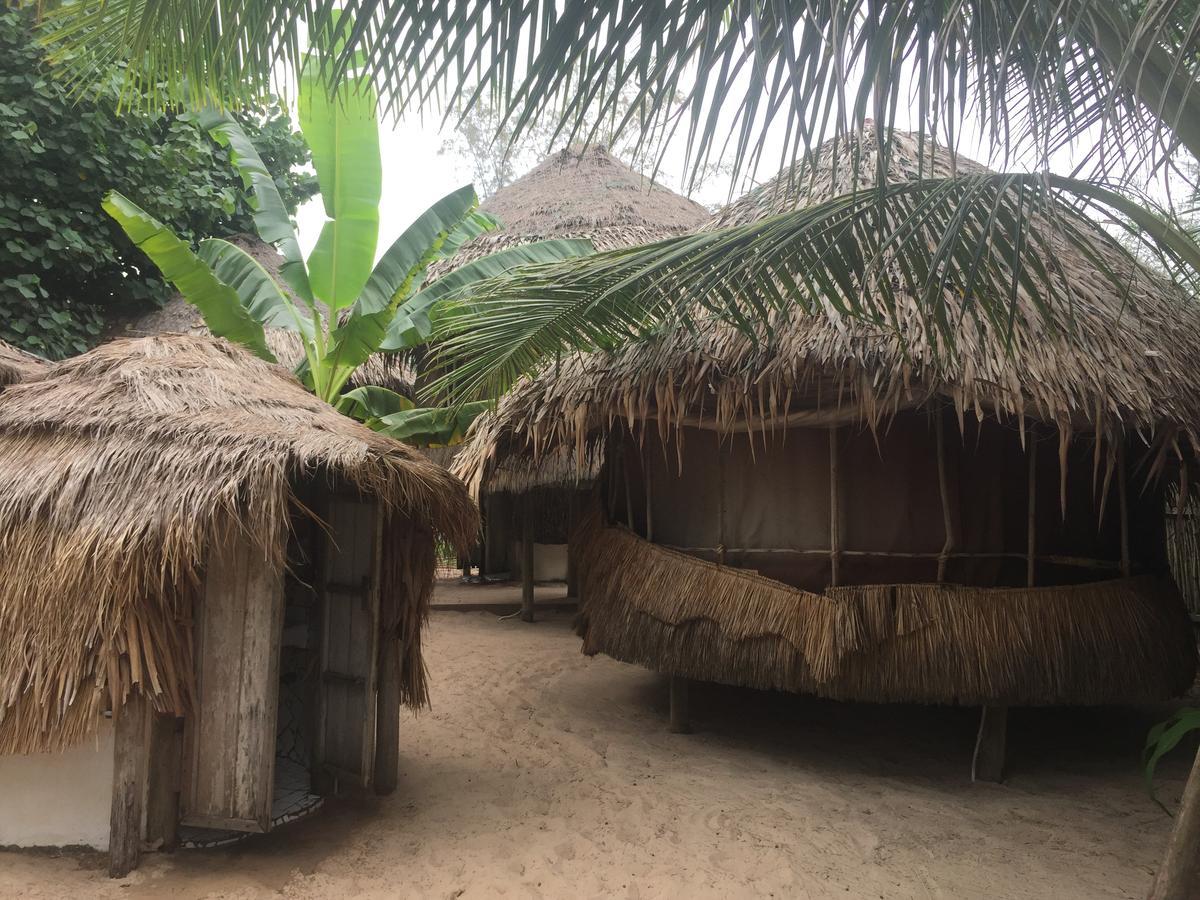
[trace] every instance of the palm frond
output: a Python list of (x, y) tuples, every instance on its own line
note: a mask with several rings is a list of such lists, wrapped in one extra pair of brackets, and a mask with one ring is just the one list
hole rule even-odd
[[(539, 116), (552, 116), (559, 138), (586, 139), (599, 127), (657, 143), (664, 134), (686, 136), (691, 177), (722, 155), (744, 174), (753, 173), (769, 152), (791, 162), (826, 138), (859, 130), (871, 118), (884, 131), (913, 106), (916, 128), (955, 146), (966, 113), (978, 118), (993, 148), (1046, 154), (1100, 125), (1106, 132), (1092, 161), (1100, 172), (1129, 167), (1132, 157), (1162, 161), (1179, 142), (1200, 156), (1199, 11), (1192, 0), (1152, 0), (1137, 7), (1115, 0), (1062, 0), (1056, 3), (1001, 0), (939, 4), (877, 0), (631, 0), (619, 4), (565, 0), (363, 0), (353, 5), (353, 18), (337, 16), (338, 0), (81, 0), (55, 7), (46, 19), (55, 55), (77, 81), (115, 61), (128, 61), (135, 86), (193, 102), (239, 103), (271, 91), (272, 72), (302, 66), (301, 32), (331, 53), (321, 63), (332, 83), (362, 62), (388, 110), (398, 115), (413, 109), (463, 110), (483, 96), (503, 112), (516, 142)], [(777, 149), (767, 135), (781, 135)]]
[(429, 390), (460, 398), (498, 396), (518, 378), (569, 352), (601, 350), (666, 327), (707, 328), (717, 322), (732, 325), (768, 347), (775, 323), (797, 315), (852, 316), (898, 332), (897, 311), (915, 298), (929, 343), (953, 354), (956, 334), (966, 317), (1007, 341), (1017, 318), (1048, 333), (1072, 327), (1074, 304), (1091, 302), (1076, 286), (1084, 278), (1135, 304), (1140, 293), (1171, 289), (1133, 259), (1129, 251), (1087, 216), (1099, 216), (1151, 243), (1160, 260), (1180, 278), (1195, 281), (1200, 270), (1200, 247), (1168, 216), (1101, 183), (1044, 174), (1004, 174), (982, 171), (939, 178), (902, 180), (836, 196), (811, 206), (746, 224), (640, 247), (516, 270), (478, 285), (470, 301), (447, 305), (437, 319), (435, 337), (440, 378)]

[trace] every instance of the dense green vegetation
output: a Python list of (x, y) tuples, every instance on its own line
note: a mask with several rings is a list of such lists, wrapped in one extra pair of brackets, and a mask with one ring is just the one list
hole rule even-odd
[[(109, 321), (153, 308), (172, 292), (99, 206), (105, 191), (112, 187), (136, 193), (153, 214), (189, 240), (252, 231), (251, 208), (225, 151), (194, 123), (175, 115), (150, 115), (133, 108), (118, 109), (124, 75), (117, 66), (88, 86), (78, 99), (49, 76), (42, 51), (34, 43), (28, 15), (0, 8), (0, 338), (39, 354), (56, 358), (82, 351), (95, 341)], [(238, 117), (273, 177), (288, 214), (317, 190), (315, 177), (295, 169), (307, 161), (307, 149), (286, 115), (276, 104)]]

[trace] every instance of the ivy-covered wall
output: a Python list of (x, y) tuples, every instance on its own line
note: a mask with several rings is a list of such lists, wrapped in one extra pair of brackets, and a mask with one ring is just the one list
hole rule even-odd
[[(107, 322), (135, 315), (165, 301), (172, 291), (99, 206), (105, 191), (116, 188), (189, 240), (254, 231), (241, 181), (229, 164), (228, 153), (193, 124), (177, 116), (149, 116), (138, 109), (138, 97), (122, 98), (120, 72), (114, 69), (76, 93), (54, 79), (31, 30), (29, 14), (0, 6), (0, 338), (46, 357), (59, 358), (83, 351), (96, 341)], [(318, 190), (314, 176), (296, 169), (308, 161), (307, 148), (280, 106), (246, 112), (239, 117), (274, 176), (290, 211)]]

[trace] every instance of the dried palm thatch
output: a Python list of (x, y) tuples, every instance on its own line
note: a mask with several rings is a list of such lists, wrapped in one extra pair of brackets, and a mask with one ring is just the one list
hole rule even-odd
[[(860, 422), (875, 427), (899, 410), (934, 402), (952, 401), (960, 416), (992, 414), (1022, 427), (1028, 418), (1050, 423), (1068, 437), (1074, 431), (1095, 430), (1112, 449), (1129, 431), (1143, 431), (1161, 453), (1182, 443), (1200, 447), (1200, 307), (1133, 262), (1099, 226), (1073, 220), (1089, 237), (1088, 253), (1066, 237), (1057, 221), (1041, 218), (1041, 233), (1056, 259), (1045, 275), (1072, 297), (1071, 321), (1052, 326), (1024, 291), (1017, 294), (1011, 335), (981, 317), (962, 315), (964, 298), (947, 296), (948, 320), (954, 323), (953, 347), (927, 325), (916, 298), (897, 289), (892, 327), (876, 325), (827, 306), (820, 314), (778, 314), (769, 338), (754, 342), (743, 332), (721, 322), (699, 331), (676, 330), (610, 351), (572, 356), (516, 386), (494, 414), (478, 422), (458, 473), (469, 482), (478, 482), (511, 455), (537, 455), (562, 445), (582, 450), (616, 421), (655, 424), (663, 436), (688, 423), (728, 431), (761, 431), (828, 420)], [(781, 174), (715, 216), (708, 228), (744, 223), (833, 197), (847, 186), (848, 169), (833, 167), (831, 146), (816, 153), (816, 162)], [(925, 176), (984, 171), (984, 167), (926, 143)], [(889, 160), (893, 179), (916, 173), (921, 155), (914, 135), (896, 135)], [(877, 153), (872, 131), (859, 138), (863, 173), (872, 174)], [(1098, 270), (1097, 258), (1120, 277), (1124, 291)]]
[(48, 367), (49, 362), (0, 340), (0, 387), (22, 381), (36, 376)]
[[(209, 335), (209, 331), (198, 310), (177, 293), (160, 309), (148, 313), (130, 322), (120, 323), (113, 332), (112, 337), (135, 337), (174, 334)], [(378, 385), (411, 397), (414, 379), (412, 368), (401, 353), (375, 353), (353, 373), (348, 386)], [(281, 328), (266, 329), (266, 343), (280, 364), (293, 369), (306, 358), (303, 345), (297, 332)], [(282, 258), (271, 246), (251, 235), (237, 235), (227, 239), (252, 256), (291, 297), (290, 291), (278, 273)]]
[[(558, 152), (484, 202), (481, 207), (501, 219), (502, 230), (486, 233), (467, 243), (451, 260), (434, 267), (435, 276), (478, 258), (523, 243), (556, 238), (588, 239), (600, 251), (632, 247), (690, 233), (702, 227), (710, 216), (704, 207), (638, 174), (600, 146), (571, 147)], [(452, 471), (463, 475), (477, 498), (481, 489), (515, 493), (537, 487), (561, 487), (587, 484), (594, 478), (602, 454), (594, 453), (577, 463), (567, 451), (545, 458), (518, 460), (490, 471), (490, 442), (478, 439), (471, 442), (456, 457)]]
[(0, 754), (45, 751), (71, 746), (89, 733), (104, 708), (117, 710), (132, 690), (148, 693), (157, 710), (182, 714), (187, 708), (190, 686), (190, 642), (185, 621), (212, 540), (232, 530), (260, 547), (270, 563), (280, 565), (295, 483), (309, 477), (334, 478), (378, 498), (392, 517), (410, 520), (429, 546), (413, 554), (406, 578), (421, 589), (405, 593), (406, 620), (395, 624), (410, 657), (404, 691), (410, 702), (424, 699), (418, 628), (431, 579), (434, 533), (463, 548), (475, 539), (478, 515), (462, 483), (412, 449), (368, 430), (311, 396), (289, 373), (219, 339), (191, 336), (165, 336), (115, 341), (50, 368), (37, 380), (7, 388), (0, 401), (0, 640)]
[(594, 521), (578, 552), (582, 600), (578, 626), (587, 654), (601, 653), (671, 675), (859, 701), (1035, 705), (1141, 702), (1178, 696), (1191, 685), (1197, 662), (1192, 632), (1177, 591), (1170, 578), (1138, 577), (1083, 585), (1006, 589), (930, 584), (873, 585), (830, 588), (822, 594), (808, 592), (741, 570), (708, 562), (648, 542), (620, 527), (599, 528)]

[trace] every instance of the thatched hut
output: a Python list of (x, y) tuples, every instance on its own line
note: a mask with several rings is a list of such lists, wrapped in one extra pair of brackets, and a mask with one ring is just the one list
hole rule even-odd
[[(603, 147), (568, 148), (558, 152), (480, 204), (502, 222), (502, 229), (483, 234), (465, 245), (439, 272), (519, 244), (548, 239), (588, 239), (600, 252), (645, 244), (696, 231), (709, 217), (705, 208), (632, 170)], [(533, 574), (540, 580), (567, 577), (566, 531), (576, 493), (591, 486), (596, 473), (596, 459), (580, 461), (572, 453), (499, 465), (469, 483), (485, 514), (486, 527), (483, 567), (486, 572), (529, 571), (527, 594), (531, 603)], [(471, 458), (456, 459), (452, 469), (483, 471)], [(523, 552), (532, 553), (532, 563), (525, 564)]]
[(0, 388), (13, 384), (34, 376), (44, 370), (49, 364), (41, 358), (22, 350), (3, 341), (0, 341)]
[(357, 424), (311, 396), (289, 373), (223, 341), (192, 335), (118, 340), (50, 368), (0, 395), (0, 731), (0, 844), (88, 844), (108, 848), (116, 875), (134, 866), (142, 841), (174, 843), (180, 827), (261, 832), (281, 818), (278, 803), (358, 785), (388, 791), (396, 784), (399, 705), (421, 706), (427, 699), (420, 638), (432, 586), (435, 537), (463, 547), (476, 536), (477, 514), (463, 484), (416, 452)]
[[(199, 311), (179, 294), (175, 294), (164, 306), (128, 321), (118, 322), (110, 331), (110, 337), (136, 337), (172, 334), (210, 335)], [(410, 396), (413, 389), (413, 372), (402, 354), (383, 352), (371, 355), (352, 375), (347, 387), (352, 388), (367, 385), (377, 385)], [(273, 247), (255, 236), (242, 234), (227, 239), (252, 256), (301, 307), (305, 307), (291, 293), (279, 274), (283, 259)], [(303, 345), (296, 331), (280, 328), (267, 328), (265, 332), (266, 343), (280, 364), (293, 369), (306, 358)]]
[[(914, 299), (902, 299), (894, 312), (898, 328), (878, 327), (838, 314), (780, 316), (770, 340), (754, 343), (732, 327), (670, 333), (622, 349), (570, 359), (518, 386), (476, 430), (459, 473), (470, 482), (512, 458), (605, 445), (606, 459), (596, 513), (579, 541), (583, 650), (647, 666), (673, 677), (673, 698), (682, 708), (687, 678), (865, 701), (970, 704), (986, 708), (976, 760), (980, 776), (997, 775), (1004, 708), (1010, 705), (1090, 704), (1167, 698), (1189, 687), (1197, 659), (1191, 629), (1166, 565), (1161, 473), (1167, 460), (1194, 454), (1200, 423), (1200, 310), (1131, 262), (1104, 232), (1091, 225), (1088, 254), (1043, 222), (1057, 255), (1045, 277), (1070, 279), (1074, 321), (1054, 328), (1022, 293), (1011, 336), (972, 316), (955, 317), (962, 299), (948, 297), (959, 353), (932, 344)], [(714, 217), (713, 227), (750, 221), (818, 201), (843, 189), (824, 147), (813, 168), (783, 174)], [(916, 171), (918, 142), (898, 135), (891, 165)], [(924, 168), (935, 175), (950, 170), (951, 156), (938, 148)], [(1096, 270), (1097, 258), (1125, 277), (1127, 294)], [(865, 137), (863, 172), (875, 172), (875, 149)], [(959, 158), (958, 171), (982, 168)]]

